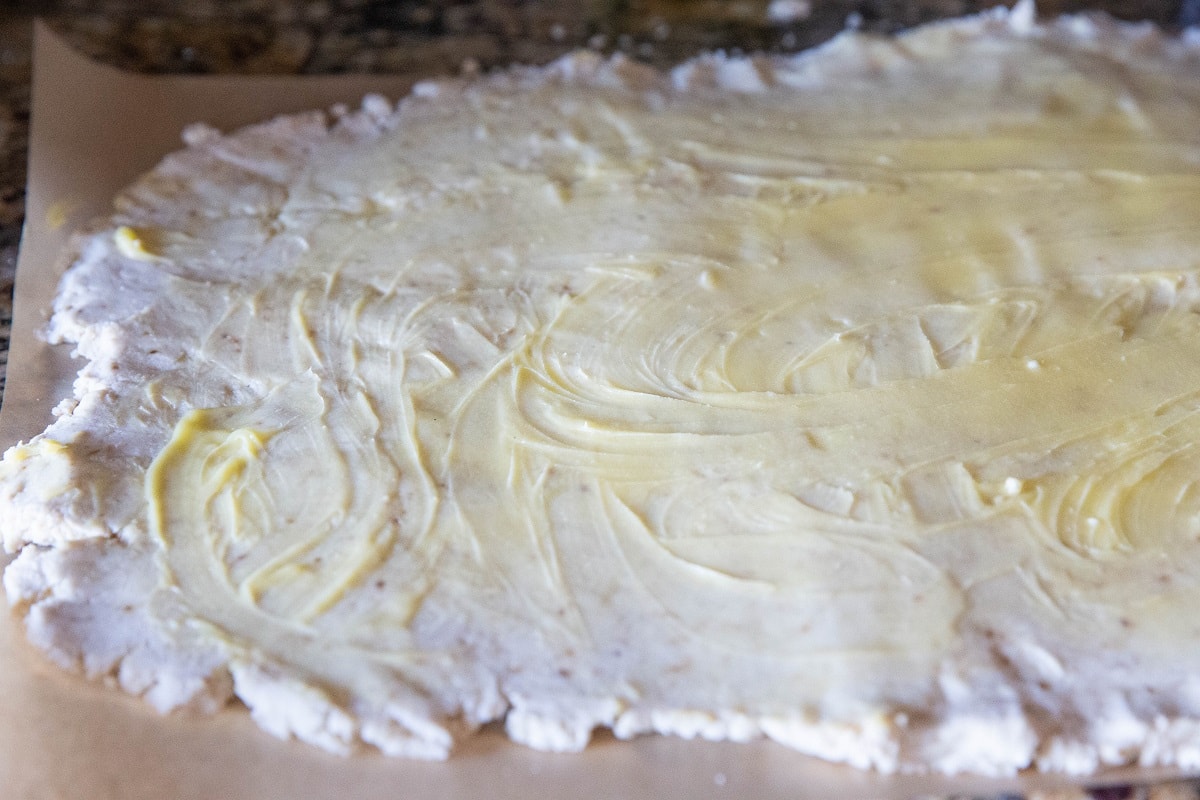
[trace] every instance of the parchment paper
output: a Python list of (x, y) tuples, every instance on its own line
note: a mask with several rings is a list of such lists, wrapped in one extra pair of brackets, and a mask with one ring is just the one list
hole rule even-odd
[[(281, 742), (258, 730), (240, 706), (214, 716), (159, 716), (136, 699), (61, 672), (25, 642), (17, 620), (0, 608), (0, 797), (4, 800), (259, 800), (321, 798), (502, 798), (555, 797), (626, 798), (894, 798), (953, 794), (983, 796), (1068, 784), (1068, 779), (1038, 777), (999, 781), (913, 777), (887, 778), (819, 762), (768, 742), (741, 745), (649, 737), (623, 743), (601, 734), (583, 755), (544, 755), (507, 742), (498, 730), (484, 731), (443, 763), (388, 759), (371, 753), (342, 759), (294, 742)], [(44, 428), (78, 367), (62, 349), (51, 349), (37, 338), (64, 262), (61, 254), (72, 232), (108, 210), (111, 196), (178, 146), (185, 124), (202, 120), (225, 130), (277, 114), (357, 100), (370, 90), (397, 97), (419, 76), (304, 78), (147, 77), (130, 75), (90, 63), (41, 26), (36, 30), (27, 216), (18, 267), (14, 330), (0, 429), (0, 448), (31, 437)], [(1106, 774), (1104, 782), (1151, 778), (1146, 772)]]

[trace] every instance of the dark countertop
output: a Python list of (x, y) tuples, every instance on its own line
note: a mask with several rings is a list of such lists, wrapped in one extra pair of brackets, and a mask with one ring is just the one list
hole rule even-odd
[[(668, 66), (708, 49), (794, 52), (827, 40), (848, 25), (885, 33), (940, 18), (976, 12), (998, 4), (988, 0), (458, 0), (193, 0), (189, 2), (162, 0), (10, 0), (0, 7), (0, 388), (7, 358), (12, 286), (23, 214), (33, 19), (41, 16), (79, 50), (100, 61), (131, 71), (154, 73), (240, 73), (321, 74), (351, 72), (459, 71), (468, 62), (485, 69), (514, 62), (543, 63), (578, 47), (621, 52), (659, 66)], [(1040, 0), (1039, 11), (1045, 15), (1097, 9), (1129, 20), (1149, 20), (1168, 28), (1200, 24), (1200, 0)], [(1093, 792), (1055, 792), (1053, 800), (1123, 799), (1200, 800), (1199, 785), (1179, 784), (1153, 788), (1111, 787)]]

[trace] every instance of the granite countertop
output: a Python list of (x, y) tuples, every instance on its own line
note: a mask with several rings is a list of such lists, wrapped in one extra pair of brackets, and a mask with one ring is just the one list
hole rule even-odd
[[(940, 18), (976, 12), (998, 4), (988, 0), (427, 0), (140, 0), (10, 0), (0, 7), (0, 389), (7, 357), (12, 287), (23, 215), (33, 20), (41, 17), (80, 51), (100, 61), (131, 71), (154, 73), (233, 73), (320, 74), (356, 72), (460, 71), (466, 65), (485, 69), (514, 62), (543, 63), (578, 47), (617, 52), (660, 66), (668, 66), (707, 49), (793, 52), (823, 42), (847, 26), (885, 33)], [(1200, 24), (1200, 0), (1039, 0), (1039, 13), (1050, 14), (1099, 9), (1123, 19), (1151, 21), (1168, 28)], [(1089, 792), (1068, 790), (1045, 794), (1040, 800), (1133, 800), (1200, 800), (1200, 784), (1181, 783), (1151, 787), (1110, 787)]]

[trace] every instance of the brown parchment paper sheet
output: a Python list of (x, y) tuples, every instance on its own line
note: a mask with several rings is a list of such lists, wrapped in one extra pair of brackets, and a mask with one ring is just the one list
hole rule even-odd
[[(307, 798), (517, 798), (540, 797), (637, 798), (896, 798), (945, 795), (991, 795), (1070, 785), (1066, 778), (1029, 777), (1003, 781), (909, 777), (887, 778), (819, 762), (768, 742), (741, 745), (649, 737), (621, 743), (602, 733), (583, 755), (542, 754), (508, 743), (498, 729), (481, 732), (443, 764), (391, 759), (369, 753), (342, 759), (298, 743), (279, 741), (258, 730), (240, 706), (211, 717), (180, 714), (163, 717), (117, 690), (83, 681), (59, 670), (25, 642), (18, 619), (0, 608), (0, 800), (303, 800)], [(419, 76), (385, 76), (229, 78), (132, 76), (87, 61), (39, 24), (36, 32), (27, 215), (18, 266), (14, 329), (0, 429), (0, 449), (39, 433), (51, 419), (50, 409), (67, 394), (77, 366), (63, 348), (50, 348), (37, 337), (64, 264), (62, 253), (72, 232), (109, 210), (112, 195), (180, 144), (180, 132), (187, 123), (203, 120), (224, 130), (278, 114), (344, 102), (355, 105), (366, 91), (398, 96)], [(1103, 782), (1168, 777), (1129, 771), (1104, 776)]]

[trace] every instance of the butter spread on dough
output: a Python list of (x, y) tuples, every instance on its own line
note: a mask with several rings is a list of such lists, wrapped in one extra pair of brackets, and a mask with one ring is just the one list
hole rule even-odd
[(89, 360), (54, 425), (0, 463), (0, 529), (14, 558), (4, 584), (33, 641), (61, 664), (114, 680), (160, 708), (216, 708), (237, 694), (264, 729), (344, 753), (366, 742), (387, 753), (441, 758), (471, 728), (503, 718), (511, 738), (544, 750), (582, 749), (595, 727), (742, 741), (765, 735), (809, 754), (881, 770), (1005, 773), (1029, 766), (1080, 773), (1123, 762), (1200, 767), (1200, 224), (1200, 49), (1145, 28), (1073, 18), (1035, 26), (1024, 10), (919, 29), (895, 40), (849, 35), (793, 59), (703, 57), (666, 74), (586, 55), (474, 81), (425, 84), (394, 110), (377, 98), (334, 121), (319, 113), (282, 118), (226, 136), (204, 128), (118, 199), (113, 220), (79, 242), (48, 332)]

